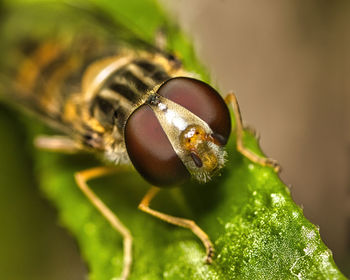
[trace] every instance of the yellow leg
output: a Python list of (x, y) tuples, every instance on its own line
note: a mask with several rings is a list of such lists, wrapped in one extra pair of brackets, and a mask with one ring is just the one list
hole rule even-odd
[(114, 173), (120, 171), (123, 167), (122, 165), (120, 168), (114, 167), (99, 167), (86, 170), (75, 173), (75, 179), (80, 189), (90, 201), (107, 220), (115, 230), (119, 232), (123, 236), (124, 242), (124, 264), (121, 279), (126, 280), (130, 273), (132, 262), (132, 237), (129, 231), (122, 223), (118, 218), (100, 199), (89, 187), (87, 184), (87, 181), (93, 179)]
[(159, 191), (160, 189), (155, 187), (151, 187), (151, 188), (146, 194), (143, 198), (138, 207), (141, 210), (149, 214), (169, 223), (182, 227), (190, 229), (202, 242), (206, 249), (206, 262), (211, 264), (214, 253), (214, 248), (212, 243), (206, 233), (197, 225), (196, 225), (194, 221), (182, 218), (171, 216), (149, 208), (149, 205), (151, 201)]
[(226, 97), (225, 99), (226, 103), (230, 104), (232, 106), (236, 122), (236, 133), (237, 141), (236, 139), (237, 150), (242, 154), (253, 162), (254, 162), (261, 165), (262, 166), (269, 166), (273, 168), (276, 172), (280, 172), (280, 166), (277, 162), (276, 160), (269, 158), (265, 158), (257, 155), (248, 149), (244, 147), (243, 140), (243, 134), (244, 130), (240, 111), (238, 102), (236, 97), (234, 93), (229, 93)]

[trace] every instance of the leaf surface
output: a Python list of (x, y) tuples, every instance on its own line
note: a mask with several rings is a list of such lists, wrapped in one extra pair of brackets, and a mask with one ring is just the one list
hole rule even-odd
[[(227, 148), (228, 160), (222, 174), (209, 183), (202, 185), (190, 181), (177, 189), (165, 190), (154, 201), (152, 207), (167, 213), (192, 219), (211, 237), (216, 249), (216, 256), (212, 265), (204, 264), (205, 251), (200, 242), (190, 231), (167, 224), (137, 210), (137, 205), (150, 186), (135, 172), (128, 172), (92, 181), (89, 185), (120, 218), (130, 230), (134, 238), (133, 253), (134, 261), (130, 279), (269, 279), (345, 279), (334, 263), (331, 252), (321, 240), (318, 229), (304, 217), (302, 211), (292, 200), (288, 189), (273, 170), (252, 163), (237, 152), (235, 146), (235, 137), (233, 134)], [(42, 190), (59, 210), (60, 221), (71, 231), (78, 241), (82, 254), (90, 269), (90, 279), (117, 279), (121, 272), (123, 256), (121, 236), (112, 229), (106, 221), (78, 190), (73, 177), (74, 172), (102, 164), (90, 155), (73, 156), (37, 151), (33, 152)], [(154, 35), (160, 27), (166, 27), (169, 41), (168, 48), (176, 52), (188, 70), (198, 73), (206, 82), (209, 78), (206, 71), (195, 56), (192, 46), (187, 38), (172, 22), (155, 1), (149, 0), (129, 0), (99, 1), (91, 1), (128, 28), (142, 39), (150, 43), (154, 40)], [(253, 135), (245, 133), (245, 145), (257, 153), (262, 154)], [(28, 121), (28, 130), (33, 135), (42, 130), (40, 126)]]

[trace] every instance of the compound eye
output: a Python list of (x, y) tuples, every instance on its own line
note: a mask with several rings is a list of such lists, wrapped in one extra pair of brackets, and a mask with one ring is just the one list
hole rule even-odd
[(214, 132), (214, 137), (218, 140), (221, 145), (225, 145), (227, 143), (231, 130), (231, 120), (229, 111), (224, 101), (218, 92), (206, 83), (195, 79), (184, 77), (176, 77), (165, 82), (158, 90), (158, 94), (163, 96), (173, 101), (189, 110), (207, 123)]
[(142, 105), (131, 114), (127, 121), (124, 133), (126, 148), (130, 159), (136, 169), (147, 181), (156, 186), (162, 187), (169, 186), (180, 183), (191, 176), (174, 150), (160, 124), (151, 108), (147, 105)]

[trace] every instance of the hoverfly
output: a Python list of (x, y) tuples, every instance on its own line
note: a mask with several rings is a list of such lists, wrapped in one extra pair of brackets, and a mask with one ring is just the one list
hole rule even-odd
[[(124, 238), (124, 264), (121, 279), (127, 279), (131, 271), (132, 259), (132, 236), (128, 229), (88, 186), (88, 181), (117, 171), (130, 164), (152, 185), (139, 205), (139, 209), (166, 222), (190, 229), (202, 242), (206, 250), (206, 261), (211, 264), (214, 248), (208, 236), (194, 221), (170, 215), (151, 209), (149, 204), (162, 187), (175, 186), (191, 178), (204, 183), (220, 172), (225, 163), (226, 157), (225, 147), (232, 130), (229, 110), (227, 104), (232, 106), (236, 122), (237, 149), (253, 162), (279, 170), (275, 160), (260, 157), (244, 147), (242, 140), (243, 127), (236, 96), (231, 92), (224, 100), (216, 90), (208, 84), (194, 78), (195, 74), (185, 70), (179, 58), (168, 52), (160, 45), (151, 45), (130, 35), (130, 31), (126, 27), (114, 22), (106, 29), (94, 11), (78, 11), (62, 16), (67, 7), (61, 7), (41, 23), (44, 27), (38, 33), (34, 27), (28, 33), (25, 28), (4, 42), (11, 46), (0, 66), (3, 78), (8, 97), (41, 117), (60, 132), (60, 136), (39, 136), (35, 142), (37, 147), (53, 151), (70, 152), (87, 151), (96, 154), (117, 167), (99, 167), (77, 172), (75, 176), (77, 185), (86, 197), (108, 221)], [(5, 26), (14, 22), (19, 15), (4, 17)], [(26, 11), (26, 17), (35, 17), (35, 12)]]

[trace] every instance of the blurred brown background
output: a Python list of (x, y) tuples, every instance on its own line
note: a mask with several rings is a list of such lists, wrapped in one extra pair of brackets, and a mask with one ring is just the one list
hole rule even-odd
[(177, 1), (163, 0), (174, 13), (188, 33), (193, 36), (198, 53), (210, 70), (215, 80), (224, 94), (230, 90), (235, 91), (239, 99), (244, 121), (256, 129), (261, 137), (261, 146), (267, 155), (278, 160), (283, 168), (281, 177), (286, 184), (290, 185), (293, 198), (302, 207), (307, 218), (320, 227), (321, 235), (324, 241), (333, 252), (336, 263), (349, 273), (350, 267), (350, 144), (350, 43), (350, 1), (307, 1), (303, 0), (293, 1), (272, 0), (268, 1), (208, 0), (183, 0)]
[[(292, 195), (297, 203), (303, 206), (306, 217), (319, 226), (322, 238), (333, 251), (336, 262), (344, 273), (350, 274), (350, 175), (350, 114), (347, 110), (350, 106), (350, 9), (350, 1), (332, 0), (261, 1), (215, 0), (162, 0), (188, 33), (193, 36), (198, 53), (224, 93), (233, 90), (237, 93), (245, 122), (255, 128), (261, 136), (261, 146), (266, 153), (280, 162), (283, 168), (281, 176), (285, 183), (291, 186)], [(17, 188), (0, 187), (1, 248), (0, 261), (1, 278), (34, 280), (85, 279), (86, 269), (81, 260), (75, 243), (64, 230), (56, 226), (57, 222), (55, 211), (46, 199), (41, 197), (34, 176), (36, 170), (28, 169), (26, 174), (13, 173), (19, 163), (29, 167), (31, 159), (26, 156), (25, 133), (13, 112), (0, 105), (0, 130), (5, 131), (0, 140), (0, 146), (7, 148), (1, 151), (1, 156), (7, 155), (14, 160), (0, 161), (0, 176)], [(17, 143), (9, 142), (7, 138), (18, 139)]]

